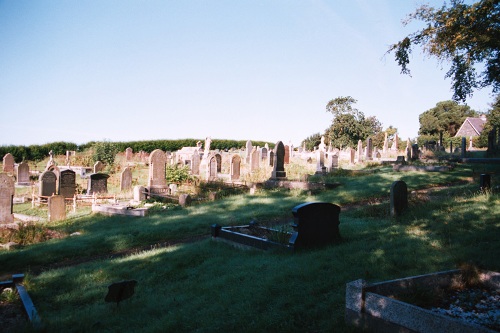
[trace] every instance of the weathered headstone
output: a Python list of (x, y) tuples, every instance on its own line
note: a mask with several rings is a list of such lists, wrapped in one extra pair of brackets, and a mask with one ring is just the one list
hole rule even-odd
[(249, 139), (246, 143), (245, 154), (245, 159), (247, 164), (250, 163), (251, 155), (253, 148), (252, 143)]
[(385, 133), (383, 147), (383, 154), (386, 154), (388, 151), (388, 134), (386, 131)]
[(259, 159), (263, 160), (266, 160), (268, 157), (268, 148), (265, 147), (261, 149), (260, 154), (261, 158)]
[(0, 173), (0, 224), (9, 224), (14, 222), (13, 209), (13, 199), (15, 192), (15, 188), (14, 181), (11, 176), (6, 173)]
[(391, 185), (390, 192), (390, 212), (391, 216), (397, 216), (401, 215), (403, 211), (407, 208), (408, 204), (408, 192), (406, 183), (403, 181), (396, 181)]
[(137, 185), (138, 186), (134, 186), (133, 193), (133, 195), (134, 201), (138, 202), (143, 201), (146, 199), (145, 189), (143, 186)]
[(235, 155), (231, 158), (230, 171), (230, 177), (232, 181), (239, 180), (240, 176), (241, 161), (241, 157), (239, 155)]
[(60, 195), (53, 195), (55, 196), (50, 196), (48, 199), (48, 216), (49, 222), (56, 221), (58, 221), (66, 219), (66, 209), (65, 200), (64, 196)]
[(179, 197), (179, 205), (183, 207), (185, 207), (191, 205), (192, 199), (190, 195), (186, 194), (181, 194)]
[(59, 179), (59, 194), (63, 196), (65, 198), (73, 198), (76, 192), (76, 173), (70, 169), (66, 169), (66, 170), (61, 171)]
[(94, 173), (98, 173), (102, 171), (104, 168), (104, 164), (100, 161), (98, 161), (94, 164), (93, 169)]
[(373, 148), (372, 139), (368, 137), (367, 142), (365, 154), (365, 159), (368, 160), (372, 160), (373, 158)]
[(44, 172), (39, 176), (39, 195), (42, 196), (51, 196), (57, 194), (56, 188), (56, 184), (57, 178), (55, 173), (49, 170), (48, 170)]
[(284, 164), (289, 164), (290, 162), (290, 148), (287, 144), (285, 147), (284, 145)]
[(269, 166), (273, 167), (274, 165), (274, 151), (270, 150), (268, 154), (269, 156), (268, 161), (269, 159)]
[(360, 140), (358, 140), (357, 153), (357, 159), (358, 163), (360, 163), (362, 162), (363, 150), (362, 141)]
[(313, 202), (299, 205), (293, 208), (292, 212), (295, 222), (294, 227), (295, 231), (290, 240), (290, 244), (297, 248), (309, 248), (327, 245), (342, 240), (339, 229), (340, 219), (339, 221), (340, 206), (324, 202)]
[(107, 185), (107, 180), (109, 177), (109, 175), (102, 173), (94, 173), (89, 176), (87, 192), (87, 194), (102, 193), (106, 193), (108, 192)]
[(419, 157), (419, 149), (418, 144), (413, 144), (411, 147), (411, 159), (413, 160), (417, 160)]
[(286, 173), (284, 168), (284, 164), (285, 148), (282, 142), (278, 141), (274, 149), (274, 158), (273, 169), (271, 178), (274, 179), (285, 179), (286, 177)]
[(14, 171), (14, 165), (15, 163), (13, 155), (9, 153), (8, 153), (4, 155), (3, 160), (3, 172), (9, 173), (13, 173)]
[(128, 161), (132, 160), (133, 156), (133, 149), (131, 147), (127, 147), (129, 148), (126, 148), (125, 152), (126, 160)]
[(166, 186), (166, 155), (161, 149), (157, 149), (150, 153), (149, 160), (149, 173), (148, 186), (156, 186), (158, 185), (162, 186)]
[(28, 163), (23, 161), (23, 162), (18, 165), (17, 168), (17, 184), (20, 185), (30, 185), (31, 183), (29, 177), (30, 176)]
[(392, 151), (397, 151), (399, 150), (398, 145), (399, 147), (399, 138), (397, 132), (394, 137), (394, 138), (391, 148)]
[(120, 188), (122, 191), (127, 190), (129, 190), (132, 186), (132, 171), (130, 167), (126, 167), (122, 172), (121, 174), (120, 181)]
[(254, 147), (252, 151), (250, 165), (250, 170), (253, 171), (259, 169), (259, 164), (260, 160), (259, 156), (259, 152), (258, 152), (256, 147)]
[(316, 174), (324, 174), (326, 171), (326, 169), (324, 161), (325, 157), (324, 159), (325, 152), (323, 150), (319, 149), (316, 152)]
[(461, 139), (461, 158), (465, 158), (466, 156), (466, 139), (467, 138), (463, 137)]
[(349, 148), (350, 158), (350, 164), (354, 164), (355, 162), (355, 153), (356, 153), (354, 149), (353, 148)]
[(191, 161), (191, 173), (194, 175), (199, 175), (200, 171), (200, 165), (201, 161), (199, 152), (196, 148), (196, 150), (194, 150)]
[(208, 170), (208, 175), (207, 179), (210, 181), (217, 179), (217, 160), (215, 156), (212, 156), (209, 160)]

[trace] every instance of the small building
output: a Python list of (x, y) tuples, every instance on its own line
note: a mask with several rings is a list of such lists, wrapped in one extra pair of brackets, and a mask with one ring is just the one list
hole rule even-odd
[(487, 120), (485, 115), (480, 116), (482, 117), (475, 118), (471, 117), (467, 117), (456, 134), (455, 137), (475, 137), (480, 135), (483, 130), (485, 124)]

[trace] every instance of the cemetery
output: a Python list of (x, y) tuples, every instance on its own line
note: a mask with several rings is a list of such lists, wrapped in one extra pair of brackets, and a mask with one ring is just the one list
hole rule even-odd
[[(67, 331), (76, 326), (82, 331), (136, 330), (141, 331), (191, 331), (201, 328), (210, 331), (305, 331), (401, 330), (440, 331), (438, 327), (458, 327), (455, 331), (500, 331), (499, 307), (492, 309), (490, 321), (485, 325), (471, 324), (443, 314), (430, 314), (410, 300), (441, 290), (466, 289), (457, 283), (464, 263), (471, 264), (478, 276), (489, 280), (479, 285), (498, 299), (499, 243), (498, 237), (500, 169), (495, 158), (485, 158), (483, 151), (469, 151), (459, 158), (453, 151), (441, 153), (411, 144), (403, 149), (379, 149), (369, 141), (358, 143), (358, 150), (328, 147), (323, 141), (313, 151), (280, 142), (256, 146), (249, 139), (245, 145), (225, 150), (209, 148), (217, 142), (208, 137), (195, 146), (169, 151), (134, 152), (130, 147), (116, 154), (113, 165), (80, 157), (86, 152), (73, 152), (62, 155), (49, 154), (45, 160), (16, 162), (11, 154), (4, 155), (0, 180), (0, 282), (0, 308), (9, 308), (9, 327), (14, 331), (32, 330)], [(414, 326), (404, 315), (433, 317), (430, 326)]]

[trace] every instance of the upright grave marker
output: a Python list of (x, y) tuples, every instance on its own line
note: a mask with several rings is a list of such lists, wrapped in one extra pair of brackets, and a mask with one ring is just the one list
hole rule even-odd
[(166, 155), (161, 149), (157, 149), (150, 153), (149, 160), (149, 175), (148, 186), (166, 186)]
[(70, 169), (66, 169), (66, 170), (61, 171), (59, 179), (59, 194), (63, 196), (65, 198), (73, 198), (76, 192), (76, 173)]
[(13, 155), (9, 153), (7, 153), (3, 158), (3, 172), (9, 173), (13, 173), (14, 171), (14, 165), (15, 163)]
[(126, 167), (122, 172), (121, 174), (120, 181), (120, 188), (122, 191), (127, 190), (129, 190), (132, 186), (132, 171), (130, 167)]
[(97, 161), (94, 165), (93, 167), (94, 173), (98, 173), (102, 171), (104, 169), (104, 165), (101, 161)]
[(245, 159), (247, 164), (250, 163), (251, 156), (252, 150), (253, 148), (252, 143), (249, 139), (246, 143), (245, 154)]
[(132, 160), (133, 156), (133, 149), (131, 147), (127, 147), (125, 151), (126, 159), (128, 161)]
[(289, 164), (290, 162), (290, 148), (287, 144), (285, 147), (284, 145), (284, 164)]
[(66, 218), (66, 209), (65, 200), (64, 196), (60, 195), (55, 195), (48, 198), (48, 214), (49, 222), (63, 220)]
[(273, 179), (286, 179), (286, 173), (284, 168), (284, 164), (285, 148), (282, 142), (278, 141), (275, 147), (274, 152), (274, 158), (273, 169), (271, 177)]
[(16, 175), (17, 173), (17, 184), (20, 185), (30, 185), (31, 183), (29, 177), (30, 176), (28, 163), (23, 161), (23, 162), (18, 165)]
[(251, 171), (255, 171), (255, 170), (259, 169), (259, 155), (258, 151), (256, 147), (254, 147), (251, 154), (250, 169)]
[(234, 155), (231, 159), (230, 172), (230, 176), (232, 181), (239, 180), (240, 176), (241, 158), (239, 155)]
[(393, 217), (401, 215), (403, 211), (407, 208), (408, 204), (408, 192), (406, 183), (403, 181), (396, 181), (392, 183), (390, 190), (390, 213)]
[(94, 173), (89, 176), (87, 194), (102, 193), (106, 193), (108, 192), (107, 185), (107, 180), (109, 177), (109, 175), (102, 173)]
[(15, 193), (15, 189), (14, 180), (6, 173), (0, 173), (0, 224), (8, 224), (14, 222), (13, 209), (13, 198)]
[(56, 188), (57, 188), (56, 184), (57, 178), (55, 173), (49, 170), (48, 170), (44, 172), (39, 176), (39, 195), (42, 196), (48, 197), (57, 194)]

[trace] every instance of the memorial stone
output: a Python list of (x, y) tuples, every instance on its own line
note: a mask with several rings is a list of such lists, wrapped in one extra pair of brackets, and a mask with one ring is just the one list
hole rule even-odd
[(127, 161), (131, 161), (133, 157), (133, 149), (131, 147), (127, 147), (129, 148), (126, 148), (125, 153), (126, 159)]
[(122, 172), (121, 175), (120, 180), (120, 188), (122, 191), (127, 190), (129, 190), (132, 186), (132, 171), (130, 167), (126, 167)]
[(349, 148), (350, 154), (350, 164), (354, 164), (355, 162), (355, 150), (351, 148)]
[(50, 196), (48, 199), (48, 216), (49, 222), (58, 221), (66, 219), (66, 207), (65, 200), (64, 196), (60, 195), (53, 195), (55, 196)]
[(104, 165), (101, 161), (97, 161), (94, 165), (93, 167), (94, 173), (98, 173), (102, 171), (104, 169)]
[(461, 158), (465, 158), (466, 156), (466, 139), (467, 138), (463, 137), (461, 139)]
[(149, 160), (149, 173), (148, 186), (166, 186), (166, 155), (161, 149), (157, 149), (150, 153)]
[(134, 187), (133, 191), (133, 195), (134, 201), (138, 202), (143, 201), (146, 199), (145, 188), (142, 186), (138, 185)]
[(407, 208), (408, 204), (408, 192), (406, 183), (403, 181), (396, 181), (391, 185), (390, 192), (390, 212), (393, 217), (401, 215), (403, 211)]
[(102, 173), (94, 173), (89, 176), (87, 194), (102, 193), (106, 193), (108, 192), (107, 185), (107, 180), (109, 177), (109, 175)]
[(287, 144), (285, 147), (284, 145), (284, 164), (289, 164), (290, 162), (290, 148)]
[(372, 139), (368, 137), (367, 142), (365, 154), (365, 159), (368, 160), (368, 161), (373, 159), (373, 148)]
[(199, 152), (196, 148), (196, 150), (194, 150), (191, 162), (191, 173), (194, 175), (199, 175), (200, 171), (200, 165), (201, 161)]
[(261, 160), (266, 160), (268, 156), (268, 148), (264, 147), (265, 148), (262, 148), (260, 152)]
[(56, 190), (56, 186), (57, 178), (55, 173), (49, 170), (48, 170), (44, 172), (39, 176), (39, 195), (47, 197), (50, 196), (57, 194)]
[(63, 196), (65, 198), (73, 198), (76, 192), (76, 173), (70, 169), (66, 169), (66, 170), (61, 171), (59, 179), (59, 194)]
[(284, 167), (285, 148), (282, 142), (278, 141), (275, 147), (274, 152), (274, 156), (273, 169), (271, 178), (274, 179), (286, 179), (286, 173)]
[(209, 161), (208, 170), (208, 178), (206, 178), (210, 181), (217, 179), (217, 160), (215, 156), (212, 156)]
[(253, 148), (252, 143), (249, 139), (246, 143), (245, 156), (246, 163), (249, 164), (250, 162), (252, 150)]
[(232, 181), (239, 180), (240, 176), (241, 161), (241, 157), (238, 155), (234, 155), (231, 159), (230, 172), (230, 176)]
[(31, 184), (30, 180), (29, 176), (30, 178), (29, 166), (27, 162), (21, 162), (17, 167), (17, 184), (20, 185), (29, 185)]
[(361, 163), (362, 162), (363, 150), (362, 145), (362, 141), (360, 140), (358, 140), (357, 155), (357, 159), (358, 163)]
[(255, 146), (252, 151), (251, 158), (250, 167), (251, 167), (250, 169), (252, 172), (259, 169), (259, 153), (256, 148)]
[(310, 248), (322, 246), (334, 243), (341, 240), (339, 228), (340, 220), (339, 222), (340, 207), (334, 204), (323, 202), (313, 202), (299, 205), (293, 208), (292, 213), (294, 217), (294, 226), (295, 231), (292, 235), (290, 242), (295, 248)]
[(8, 153), (4, 155), (3, 160), (3, 172), (9, 173), (13, 173), (14, 171), (14, 165), (15, 163), (13, 155), (9, 153)]
[(188, 194), (181, 194), (179, 197), (179, 205), (182, 207), (190, 206), (192, 202), (192, 199), (190, 195)]
[(14, 222), (13, 207), (13, 199), (15, 192), (15, 186), (13, 178), (6, 173), (0, 173), (0, 224), (9, 224)]

